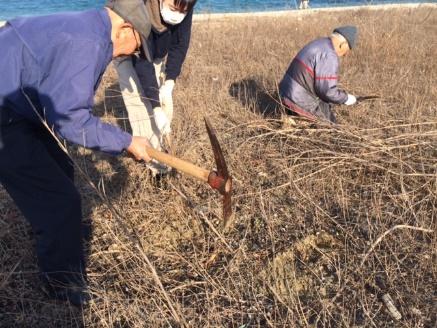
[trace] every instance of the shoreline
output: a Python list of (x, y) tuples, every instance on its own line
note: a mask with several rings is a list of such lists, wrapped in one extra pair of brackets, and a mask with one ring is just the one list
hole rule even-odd
[[(361, 5), (357, 6), (328, 7), (320, 8), (312, 8), (300, 10), (299, 9), (268, 11), (264, 11), (233, 13), (202, 13), (193, 15), (193, 21), (196, 22), (210, 20), (233, 18), (265, 17), (278, 17), (288, 15), (297, 17), (315, 14), (322, 12), (332, 12), (353, 11), (362, 10), (360, 9), (373, 10), (408, 9), (424, 8), (432, 8), (437, 9), (437, 3), (428, 2), (426, 3), (410, 3), (388, 4)], [(0, 21), (0, 27), (4, 25), (7, 21)]]
[(278, 17), (288, 15), (297, 17), (315, 14), (323, 12), (357, 11), (362, 9), (371, 10), (409, 9), (424, 8), (432, 8), (437, 9), (437, 3), (426, 2), (428, 3), (410, 3), (388, 4), (377, 4), (371, 5), (349, 6), (335, 7), (313, 8), (305, 9), (301, 10), (297, 9), (289, 10), (265, 11), (253, 12), (229, 13), (219, 13), (195, 14), (193, 17), (193, 21), (200, 21), (221, 19), (234, 18), (266, 17)]

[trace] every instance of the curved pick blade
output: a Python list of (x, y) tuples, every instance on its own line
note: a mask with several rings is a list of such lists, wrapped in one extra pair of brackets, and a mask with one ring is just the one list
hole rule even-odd
[(217, 174), (225, 180), (229, 177), (229, 175), (226, 163), (224, 158), (223, 153), (217, 138), (215, 130), (212, 126), (207, 118), (204, 118), (207, 131), (212, 147), (216, 164), (217, 170)]
[(223, 212), (224, 226), (227, 227), (228, 221), (232, 214), (232, 202), (231, 198), (232, 190), (232, 178), (230, 177), (225, 159), (214, 129), (211, 124), (207, 118), (205, 118), (205, 123), (208, 134), (212, 147), (216, 164), (217, 169), (216, 173), (218, 177), (222, 179), (223, 187), (218, 189), (223, 196)]
[(231, 192), (228, 192), (224, 194), (223, 199), (223, 224), (226, 229), (228, 227), (229, 219), (232, 215), (232, 209)]

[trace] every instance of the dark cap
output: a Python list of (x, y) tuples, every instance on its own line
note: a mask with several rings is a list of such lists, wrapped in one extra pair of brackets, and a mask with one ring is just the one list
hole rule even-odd
[(354, 26), (341, 26), (343, 27), (339, 27), (335, 28), (333, 32), (336, 33), (341, 34), (347, 41), (350, 49), (354, 48), (357, 37), (357, 32), (358, 34), (357, 28)]
[(144, 0), (109, 0), (105, 6), (109, 8), (119, 15), (122, 18), (126, 21), (132, 24), (133, 28), (140, 34), (142, 47), (142, 51), (149, 62), (152, 62), (153, 60), (148, 44), (149, 35), (151, 31), (151, 20), (148, 13)]

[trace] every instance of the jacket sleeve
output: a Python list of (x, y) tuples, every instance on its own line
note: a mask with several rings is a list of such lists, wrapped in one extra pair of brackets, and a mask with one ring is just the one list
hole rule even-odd
[(166, 66), (166, 79), (170, 79), (174, 80), (180, 75), (182, 66), (187, 54), (190, 42), (191, 36), (192, 21), (193, 13), (193, 8), (187, 15), (184, 20), (180, 24), (176, 26), (172, 32), (172, 37), (167, 59)]
[(326, 102), (340, 104), (344, 103), (347, 99), (347, 93), (344, 91), (339, 89), (337, 85), (338, 81), (338, 71), (339, 65), (338, 58), (335, 54), (333, 55), (324, 53), (318, 58), (316, 58), (314, 77), (315, 90), (319, 98)]
[(92, 115), (94, 92), (100, 77), (106, 67), (104, 56), (98, 45), (86, 42), (82, 44), (67, 44), (58, 55), (53, 58), (49, 70), (39, 86), (39, 96), (45, 118), (50, 127), (61, 137), (68, 141), (81, 146), (113, 154), (119, 154), (130, 145), (132, 136), (113, 125), (104, 123), (98, 118)]

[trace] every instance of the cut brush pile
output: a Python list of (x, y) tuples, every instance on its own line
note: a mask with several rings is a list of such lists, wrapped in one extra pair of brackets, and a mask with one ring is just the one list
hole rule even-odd
[[(0, 190), (0, 327), (284, 327), (433, 327), (436, 320), (437, 243), (436, 234), (437, 197), (437, 61), (437, 10), (433, 6), (418, 9), (362, 10), (298, 16), (214, 19), (195, 23), (190, 52), (175, 90), (174, 148), (178, 156), (208, 168), (214, 163), (202, 116), (208, 116), (216, 129), (234, 181), (234, 219), (227, 232), (221, 229), (221, 202), (211, 189), (187, 177), (171, 178), (157, 187), (143, 165), (126, 158), (113, 158), (81, 149), (70, 148), (75, 158), (88, 177), (77, 177), (88, 225), (93, 228), (89, 240), (89, 281), (97, 301), (82, 311), (45, 301), (37, 288), (38, 279), (30, 229), (4, 191)], [(338, 127), (298, 121), (297, 126), (289, 125), (280, 115), (282, 109), (277, 100), (277, 84), (297, 51), (314, 38), (329, 34), (335, 26), (356, 23), (360, 34), (357, 48), (341, 64), (341, 83), (350, 93), (358, 95), (380, 95), (380, 99), (361, 103), (354, 107), (337, 107)], [(127, 128), (127, 122), (114, 72), (110, 69), (97, 95), (96, 113)], [(105, 202), (89, 187), (88, 178), (96, 184)], [(138, 251), (135, 235), (140, 238), (142, 252)]]

